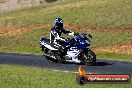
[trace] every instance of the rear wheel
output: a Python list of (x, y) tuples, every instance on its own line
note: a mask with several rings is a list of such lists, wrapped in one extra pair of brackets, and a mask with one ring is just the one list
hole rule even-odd
[[(58, 62), (58, 60), (53, 58), (56, 58), (55, 52), (54, 52), (50, 50), (49, 50), (47, 54), (48, 55), (50, 59), (48, 59), (56, 63)], [(51, 58), (52, 58), (52, 59), (51, 60)]]
[(44, 51), (45, 54), (47, 54), (49, 50), (50, 49), (45, 48)]
[(56, 52), (55, 57), (58, 61), (60, 63), (65, 63), (66, 61), (64, 57), (62, 56), (62, 52), (61, 54), (58, 50), (58, 52)]

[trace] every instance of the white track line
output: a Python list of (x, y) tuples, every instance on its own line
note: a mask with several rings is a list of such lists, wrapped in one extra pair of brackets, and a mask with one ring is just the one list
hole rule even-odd
[[(80, 72), (69, 71), (57, 70), (50, 70), (53, 71), (60, 72), (69, 73), (73, 73), (78, 74)], [(93, 74), (91, 73), (86, 73), (89, 74)], [(49, 69), (48, 68), (48, 70), (49, 70)]]

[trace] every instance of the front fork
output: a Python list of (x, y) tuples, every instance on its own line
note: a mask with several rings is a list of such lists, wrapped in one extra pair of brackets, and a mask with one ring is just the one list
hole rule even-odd
[(78, 59), (82, 61), (83, 60), (85, 59), (83, 58), (82, 58), (84, 54), (85, 54), (91, 49), (87, 48), (85, 49), (79, 49), (80, 53)]

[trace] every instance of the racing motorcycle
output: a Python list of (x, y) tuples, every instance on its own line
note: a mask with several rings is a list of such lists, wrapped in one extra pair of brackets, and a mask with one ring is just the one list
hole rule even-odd
[[(56, 62), (65, 62), (70, 61), (68, 62), (82, 63), (88, 65), (95, 65), (96, 61), (96, 56), (94, 52), (87, 47), (90, 46), (90, 42), (92, 38), (92, 36), (91, 35), (83, 34), (85, 33), (79, 34), (80, 33), (75, 33), (74, 38), (69, 39), (65, 39), (67, 40), (64, 44), (64, 42), (62, 43), (58, 42), (59, 45), (60, 43), (60, 46), (59, 46), (56, 44), (51, 44), (49, 40), (45, 38), (40, 38), (40, 42), (41, 48), (44, 53), (44, 55), (48, 56), (56, 60), (58, 61)], [(63, 46), (61, 46), (62, 45), (65, 44), (65, 45), (64, 49)]]

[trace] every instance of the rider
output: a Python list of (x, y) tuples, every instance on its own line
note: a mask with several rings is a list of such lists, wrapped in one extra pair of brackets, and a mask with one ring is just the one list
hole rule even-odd
[[(74, 32), (69, 31), (64, 29), (63, 24), (63, 20), (60, 18), (56, 18), (55, 21), (54, 25), (51, 29), (50, 38), (50, 43), (55, 46), (59, 47), (59, 49), (60, 53), (59, 53), (61, 57), (61, 60), (64, 59), (62, 57), (65, 55), (68, 49), (68, 47), (64, 45), (67, 43), (66, 39), (61, 37), (61, 33), (63, 32), (64, 34), (73, 35), (74, 35)], [(58, 45), (58, 41), (60, 41), (59, 44)], [(62, 43), (61, 45), (60, 43), (61, 41)]]
[(73, 35), (74, 35), (74, 32), (69, 31), (64, 29), (63, 24), (63, 20), (60, 18), (56, 18), (55, 21), (54, 25), (51, 29), (50, 38), (50, 42), (51, 44), (55, 44), (60, 45), (56, 42), (59, 41), (64, 41), (65, 43), (66, 39), (62, 38), (61, 35), (62, 31), (64, 34)]

